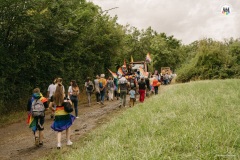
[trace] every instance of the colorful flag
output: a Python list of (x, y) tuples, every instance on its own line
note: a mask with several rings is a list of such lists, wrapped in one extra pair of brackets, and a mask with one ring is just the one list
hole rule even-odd
[(150, 53), (147, 53), (146, 60), (146, 62), (151, 63), (152, 59), (151, 61)]
[(124, 58), (124, 63), (122, 67), (127, 67), (126, 64), (126, 62)]
[(146, 78), (149, 76), (149, 72), (145, 72), (142, 67), (139, 68), (140, 74), (140, 76), (142, 76)]
[(133, 58), (131, 54), (131, 62), (133, 62)]
[(121, 75), (125, 75), (124, 74), (121, 67), (120, 66), (117, 72), (117, 74), (123, 76)]
[(109, 69), (108, 70), (112, 75), (114, 78), (117, 78), (117, 74), (113, 72)]

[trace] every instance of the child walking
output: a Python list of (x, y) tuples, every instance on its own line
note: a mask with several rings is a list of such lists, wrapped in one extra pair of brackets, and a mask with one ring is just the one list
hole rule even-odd
[(130, 97), (130, 107), (133, 107), (134, 105), (134, 103), (136, 99), (135, 94), (136, 96), (136, 93), (133, 86), (132, 88), (131, 86), (131, 90), (129, 91)]

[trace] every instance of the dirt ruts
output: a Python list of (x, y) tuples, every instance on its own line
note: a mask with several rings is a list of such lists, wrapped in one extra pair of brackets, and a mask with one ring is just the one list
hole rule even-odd
[[(42, 147), (36, 147), (34, 144), (34, 138), (33, 134), (31, 130), (26, 123), (26, 121), (23, 121), (4, 127), (0, 129), (0, 160), (29, 160), (36, 159), (45, 155), (49, 154), (51, 151), (56, 150), (56, 133), (50, 127), (53, 121), (50, 117), (48, 110), (45, 120), (44, 129), (45, 127), (44, 134), (44, 143)], [(103, 123), (105, 123), (106, 119), (113, 117), (114, 113), (120, 113), (127, 108), (119, 108), (119, 103), (118, 99), (113, 101), (105, 101), (105, 105), (101, 106), (100, 104), (95, 104), (89, 107), (86, 105), (79, 105), (79, 119), (76, 119), (71, 127), (72, 131), (71, 139), (73, 143), (81, 138), (84, 134), (89, 132)], [(66, 144), (65, 132), (63, 132), (62, 137), (62, 143), (63, 147), (67, 147)]]

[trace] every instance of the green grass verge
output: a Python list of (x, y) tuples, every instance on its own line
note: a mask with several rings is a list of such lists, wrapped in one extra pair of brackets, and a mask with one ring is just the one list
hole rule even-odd
[(14, 112), (8, 115), (1, 115), (0, 118), (0, 127), (3, 127), (9, 125), (13, 123), (16, 123), (27, 119), (27, 112), (20, 111), (18, 112)]
[(240, 84), (240, 80), (232, 79), (234, 80), (219, 80), (194, 82), (183, 84), (179, 84), (168, 86), (162, 86), (166, 91), (150, 98), (145, 102), (127, 110), (107, 124), (96, 130), (80, 141), (74, 144), (75, 149), (69, 149), (55, 152), (53, 157), (57, 159), (82, 160), (96, 160), (117, 159), (126, 160), (131, 159), (138, 160), (181, 159), (185, 160), (200, 159), (240, 159)]

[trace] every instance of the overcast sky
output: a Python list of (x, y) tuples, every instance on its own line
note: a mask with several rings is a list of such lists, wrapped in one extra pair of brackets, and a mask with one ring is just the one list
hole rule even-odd
[[(159, 33), (164, 32), (169, 36), (172, 35), (176, 38), (180, 40), (185, 44), (188, 44), (196, 40), (204, 38), (211, 38), (222, 41), (225, 38), (240, 38), (240, 0), (88, 0), (100, 6), (102, 10), (106, 10), (117, 7), (119, 7), (115, 9), (109, 10), (108, 14), (112, 16), (117, 15), (118, 17), (118, 23), (124, 25), (129, 24), (140, 29), (145, 29), (150, 26)], [(226, 15), (222, 14), (221, 11), (223, 6), (228, 6), (230, 9), (230, 14)]]

